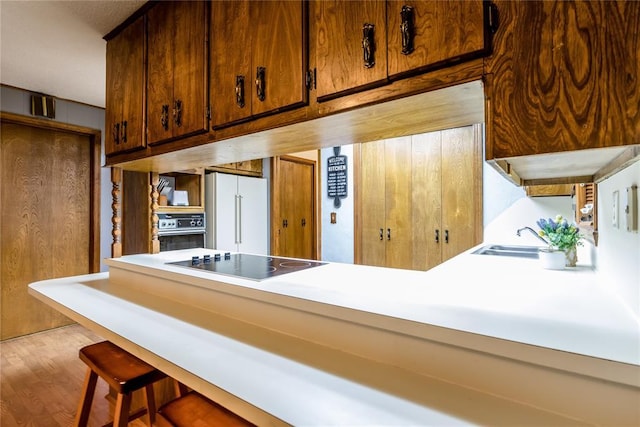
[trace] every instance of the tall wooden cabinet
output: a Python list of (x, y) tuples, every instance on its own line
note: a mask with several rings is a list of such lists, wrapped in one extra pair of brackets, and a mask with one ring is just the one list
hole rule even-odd
[(360, 195), (358, 201), (359, 254), (356, 258), (362, 264), (421, 270), (426, 270), (482, 242), (482, 141), (480, 125), (466, 127), (362, 144), (360, 148)]
[(208, 35), (207, 2), (197, 1), (169, 1), (156, 4), (147, 14), (148, 75), (147, 80), (147, 137), (149, 145), (206, 131), (208, 130), (208, 47), (207, 43)]
[(258, 116), (305, 105), (308, 97), (305, 81), (307, 62), (306, 33), (307, 11), (306, 1), (288, 1), (282, 2), (241, 0), (237, 1), (212, 1), (211, 74), (211, 98), (213, 127), (222, 127)]
[(361, 177), (359, 189), (362, 193), (361, 216), (361, 234), (362, 238), (361, 251), (363, 264), (402, 268), (413, 268), (412, 239), (412, 201), (411, 150), (411, 136), (365, 143), (361, 145)]
[(145, 117), (144, 113), (145, 63), (145, 34), (144, 17), (140, 17), (107, 42), (106, 51), (106, 98), (105, 121), (105, 151), (107, 155), (143, 148), (147, 145), (144, 137)]

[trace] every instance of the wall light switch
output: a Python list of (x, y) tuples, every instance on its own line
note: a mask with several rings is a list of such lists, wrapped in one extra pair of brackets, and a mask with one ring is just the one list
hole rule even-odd
[(617, 190), (613, 192), (612, 199), (612, 225), (615, 229), (619, 227), (619, 207), (618, 209), (619, 201), (619, 193)]
[(331, 212), (330, 215), (330, 223), (332, 224), (336, 224), (337, 220), (336, 215), (337, 217), (336, 212)]

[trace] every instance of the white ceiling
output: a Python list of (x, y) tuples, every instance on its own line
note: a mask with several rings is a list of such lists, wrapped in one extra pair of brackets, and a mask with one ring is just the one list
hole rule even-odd
[(0, 83), (69, 100), (76, 101), (100, 107), (105, 107), (105, 65), (106, 43), (103, 37), (116, 27), (146, 2), (146, 0), (27, 1), (0, 0)]

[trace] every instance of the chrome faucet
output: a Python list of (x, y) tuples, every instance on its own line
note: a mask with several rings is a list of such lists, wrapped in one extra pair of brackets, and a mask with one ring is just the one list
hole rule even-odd
[(549, 245), (549, 242), (548, 242), (536, 232), (536, 231), (529, 227), (524, 227), (517, 230), (516, 234), (520, 237), (523, 230), (527, 230), (531, 232), (533, 234), (547, 246)]

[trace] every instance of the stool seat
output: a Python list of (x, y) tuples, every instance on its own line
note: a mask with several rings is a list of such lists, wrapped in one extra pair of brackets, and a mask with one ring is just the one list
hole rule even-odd
[[(79, 352), (79, 357), (88, 367), (82, 397), (79, 404), (75, 425), (80, 426), (87, 425), (98, 376), (104, 380), (117, 394), (113, 426), (126, 426), (128, 421), (148, 413), (148, 425), (152, 426), (155, 416), (156, 409), (153, 388), (154, 383), (168, 376), (167, 375), (128, 352), (108, 341), (105, 341), (83, 347)], [(147, 408), (134, 414), (129, 414), (132, 392), (140, 389), (144, 389)]]
[(254, 424), (194, 391), (191, 391), (186, 394), (163, 405), (158, 411), (157, 423), (158, 427), (233, 427), (237, 426), (241, 427), (254, 426)]

